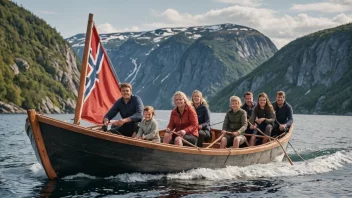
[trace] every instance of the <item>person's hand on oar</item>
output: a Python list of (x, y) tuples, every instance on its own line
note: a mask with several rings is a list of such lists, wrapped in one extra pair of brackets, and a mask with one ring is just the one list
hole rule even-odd
[(166, 128), (165, 131), (166, 133), (170, 133), (175, 131), (175, 128), (172, 132), (169, 128)]
[(106, 117), (105, 119), (104, 117), (103, 124), (102, 128), (105, 133), (108, 129), (109, 121)]
[(259, 124), (260, 124), (265, 121), (266, 118), (258, 118), (258, 120), (257, 118), (255, 122)]
[(250, 123), (250, 129), (255, 130), (257, 130), (257, 126), (256, 122), (253, 126), (248, 120), (248, 123)]
[(236, 131), (232, 132), (227, 131), (223, 130), (222, 129), (221, 133), (230, 134), (228, 135), (233, 135), (235, 137), (239, 136), (239, 132)]
[(286, 127), (286, 124), (279, 124), (279, 127), (280, 131), (284, 131)]

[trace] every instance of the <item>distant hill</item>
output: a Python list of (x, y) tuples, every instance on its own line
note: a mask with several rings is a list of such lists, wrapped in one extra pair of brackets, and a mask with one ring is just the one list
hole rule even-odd
[(79, 69), (77, 66), (75, 55), (69, 45), (60, 35), (55, 29), (50, 27), (45, 21), (37, 17), (25, 9), (8, 0), (0, 0), (0, 113), (23, 112), (23, 109), (34, 108), (45, 113), (54, 113), (73, 112), (75, 105), (75, 100), (79, 83)]
[[(256, 30), (243, 26), (232, 24), (220, 24), (222, 25), (202, 26), (195, 27), (165, 28), (143, 32), (131, 32), (107, 34), (100, 34), (101, 38), (118, 75), (121, 81), (133, 83), (134, 89), (134, 93), (142, 97), (143, 101), (146, 105), (152, 105), (158, 109), (171, 109), (171, 99), (175, 91), (180, 90), (185, 92), (189, 95), (196, 89), (200, 90), (209, 99), (217, 92), (230, 83), (249, 73), (258, 66), (270, 58), (278, 50), (270, 39)], [(81, 59), (83, 50), (85, 34), (79, 34), (67, 39), (67, 40)]]
[(231, 95), (237, 95), (242, 97), (246, 91), (250, 91), (254, 92), (256, 97), (260, 92), (265, 92), (269, 94), (271, 100), (275, 100), (275, 92), (281, 89), (287, 93), (287, 101), (293, 105), (295, 113), (322, 114), (342, 114), (352, 115), (352, 83), (351, 79), (352, 75), (352, 23), (334, 28), (328, 29), (311, 34), (295, 40), (278, 51), (274, 56), (247, 75), (224, 88), (213, 97), (210, 103), (212, 111), (225, 111), (228, 107), (228, 100)]

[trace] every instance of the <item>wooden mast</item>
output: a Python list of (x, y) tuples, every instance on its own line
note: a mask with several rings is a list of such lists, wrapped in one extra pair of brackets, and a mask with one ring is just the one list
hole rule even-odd
[(86, 34), (85, 45), (83, 57), (82, 62), (80, 80), (80, 85), (78, 95), (75, 112), (74, 123), (75, 124), (79, 124), (81, 118), (83, 103), (84, 93), (86, 78), (87, 70), (89, 55), (90, 46), (91, 42), (91, 38), (93, 22), (93, 14), (90, 13), (89, 16)]

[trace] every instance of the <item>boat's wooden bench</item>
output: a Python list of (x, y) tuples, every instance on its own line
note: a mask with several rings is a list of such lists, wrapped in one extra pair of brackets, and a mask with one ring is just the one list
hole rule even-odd
[[(211, 134), (212, 132), (212, 138), (210, 142), (204, 142), (202, 145), (203, 148), (206, 148), (208, 146), (218, 138), (221, 134), (217, 133), (215, 133), (212, 129)], [(216, 143), (210, 148), (220, 148), (220, 141)]]

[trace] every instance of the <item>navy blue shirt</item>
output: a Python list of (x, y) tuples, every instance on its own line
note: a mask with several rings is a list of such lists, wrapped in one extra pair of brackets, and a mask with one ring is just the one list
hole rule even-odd
[(282, 107), (280, 109), (276, 102), (272, 103), (273, 107), (275, 111), (276, 116), (276, 120), (281, 124), (286, 124), (287, 129), (288, 128), (292, 125), (293, 121), (293, 111), (291, 105), (290, 105), (285, 101)]
[(252, 105), (252, 107), (247, 107), (249, 106), (245, 103), (243, 104), (241, 108), (247, 112), (247, 119), (249, 119), (251, 117), (252, 113), (253, 110), (257, 103), (255, 102), (253, 102)]
[(121, 116), (123, 118), (131, 117), (132, 122), (139, 122), (142, 120), (143, 116), (143, 109), (144, 107), (141, 98), (137, 96), (133, 95), (132, 94), (130, 101), (126, 103), (125, 102), (122, 97), (116, 101), (112, 107), (107, 113), (104, 117), (104, 120), (106, 117), (109, 121), (110, 120), (115, 117), (119, 112)]
[(210, 131), (210, 114), (209, 110), (205, 105), (201, 104), (196, 108), (197, 118), (198, 116), (198, 121), (199, 125), (202, 125), (202, 129), (206, 129)]

